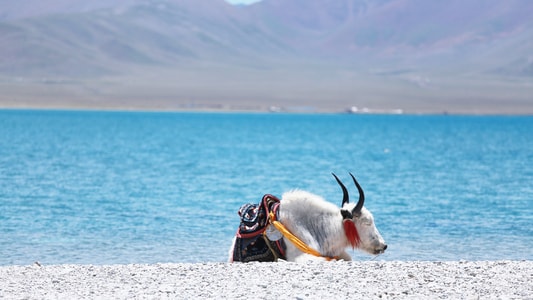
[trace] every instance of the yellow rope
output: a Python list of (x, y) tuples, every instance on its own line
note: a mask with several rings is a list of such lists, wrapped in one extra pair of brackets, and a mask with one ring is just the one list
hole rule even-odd
[(319, 257), (323, 257), (327, 260), (338, 259), (338, 257), (328, 257), (321, 255), (321, 253), (307, 245), (297, 237), (290, 232), (283, 224), (276, 220), (276, 215), (271, 211), (269, 215), (270, 217), (270, 221), (276, 228), (285, 237), (290, 241), (299, 249), (303, 252), (309, 254)]
[(270, 243), (272, 243), (271, 242), (266, 235), (266, 231), (264, 231), (262, 236), (264, 240), (270, 251), (274, 257), (274, 261), (278, 261), (279, 257), (277, 254), (277, 251), (274, 250)]

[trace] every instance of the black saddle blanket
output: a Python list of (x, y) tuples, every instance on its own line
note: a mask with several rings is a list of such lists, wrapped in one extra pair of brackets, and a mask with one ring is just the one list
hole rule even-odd
[(285, 260), (285, 245), (282, 238), (276, 241), (269, 240), (267, 236), (263, 234), (268, 224), (268, 216), (271, 211), (277, 214), (277, 209), (280, 201), (277, 197), (267, 194), (263, 196), (261, 203), (257, 204), (246, 204), (242, 205), (238, 212), (241, 220), (238, 230), (236, 234), (236, 239), (233, 251), (233, 262), (248, 262), (252, 261), (269, 262), (275, 261), (280, 258)]

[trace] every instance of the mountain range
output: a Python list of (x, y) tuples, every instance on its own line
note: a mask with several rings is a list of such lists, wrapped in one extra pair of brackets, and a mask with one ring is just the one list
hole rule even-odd
[(0, 0), (0, 103), (4, 107), (82, 107), (178, 109), (227, 109), (262, 110), (274, 107), (294, 111), (341, 111), (353, 106), (378, 111), (401, 109), (408, 112), (446, 112), (533, 113), (533, 2), (526, 0), (460, 0), (439, 1), (417, 0), (266, 0), (250, 5), (233, 6), (222, 0), (122, 0), (116, 1), (46, 0)]

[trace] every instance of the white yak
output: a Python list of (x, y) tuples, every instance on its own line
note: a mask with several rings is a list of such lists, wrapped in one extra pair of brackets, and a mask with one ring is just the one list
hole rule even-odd
[[(297, 190), (284, 193), (276, 213), (271, 213), (268, 222), (268, 227), (273, 227), (277, 229), (270, 228), (270, 231), (278, 231), (283, 234), (266, 234), (270, 236), (278, 236), (282, 238), (285, 245), (284, 259), (288, 261), (299, 262), (311, 260), (330, 260), (334, 259), (351, 260), (351, 256), (346, 252), (346, 248), (356, 248), (374, 255), (383, 253), (388, 248), (384, 240), (375, 226), (373, 217), (370, 211), (363, 207), (365, 198), (363, 190), (353, 175), (350, 173), (359, 193), (359, 199), (357, 203), (350, 203), (347, 189), (335, 174), (333, 175), (343, 191), (342, 207), (340, 208), (317, 195), (305, 191)], [(230, 261), (232, 261), (232, 253), (235, 243), (235, 239), (230, 251)]]

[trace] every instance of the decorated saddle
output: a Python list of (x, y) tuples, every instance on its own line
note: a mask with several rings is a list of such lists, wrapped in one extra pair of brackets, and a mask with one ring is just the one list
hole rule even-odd
[(270, 211), (276, 214), (279, 207), (280, 200), (276, 197), (269, 194), (263, 196), (262, 201), (258, 204), (245, 204), (241, 206), (238, 212), (241, 220), (236, 236), (233, 252), (233, 262), (248, 262), (253, 261), (268, 262), (272, 262), (278, 259), (285, 259), (285, 245), (278, 231), (273, 230), (269, 235), (271, 229), (268, 220)]

